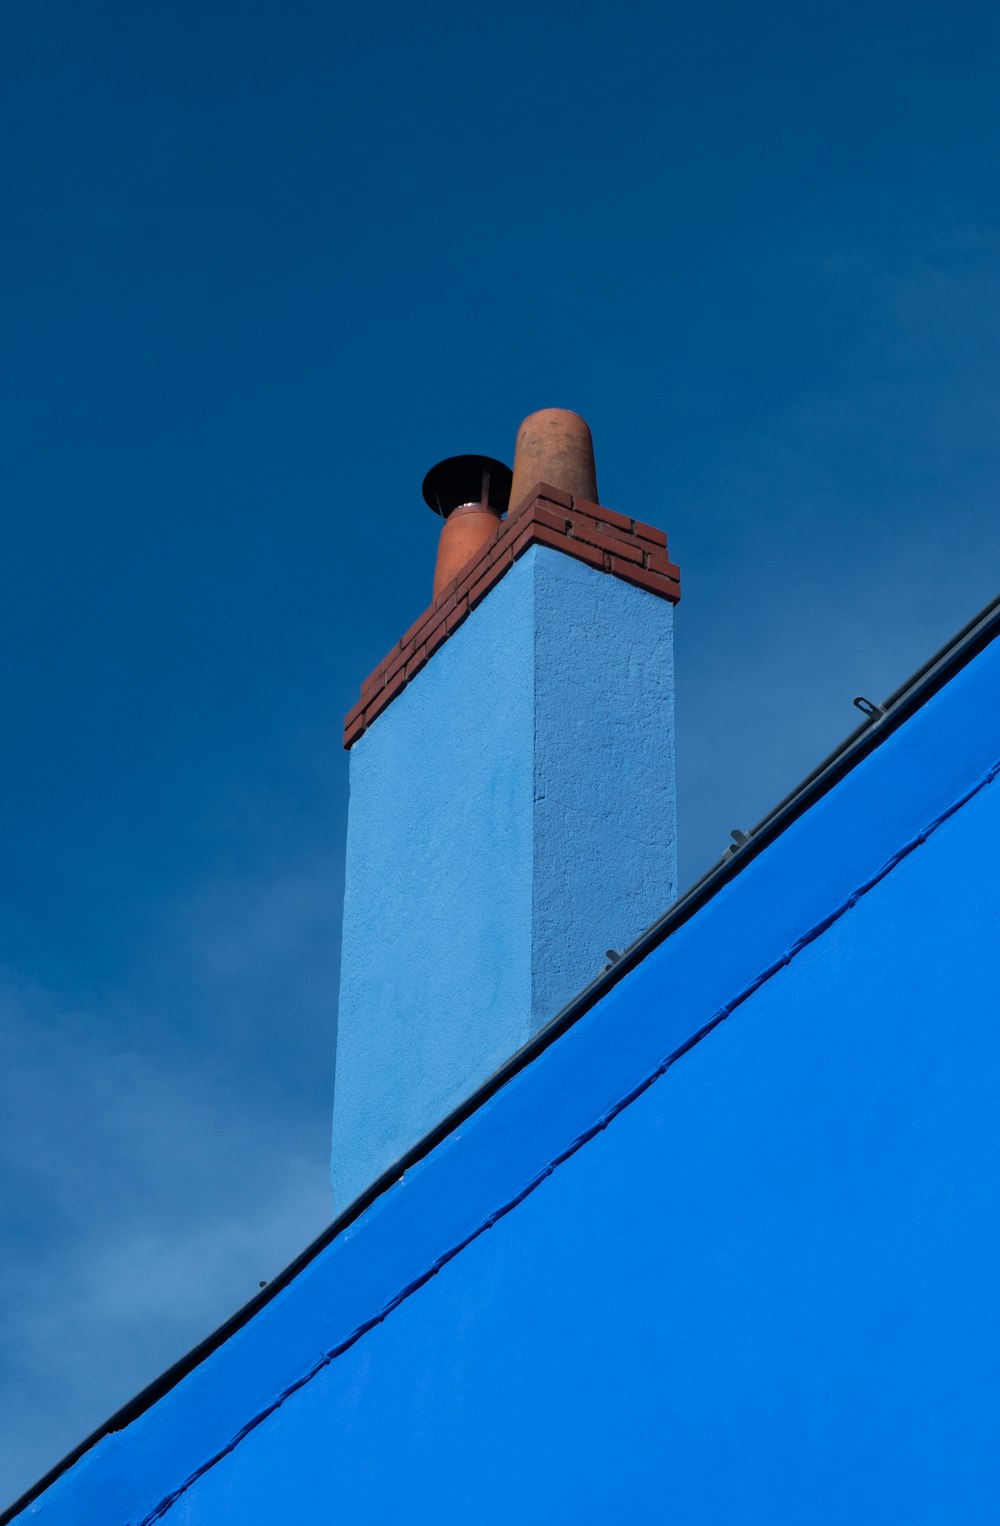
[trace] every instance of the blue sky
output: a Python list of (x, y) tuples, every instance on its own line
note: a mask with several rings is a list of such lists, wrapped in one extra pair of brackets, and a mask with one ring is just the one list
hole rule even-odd
[(854, 726), (853, 695), (883, 696), (996, 592), (1000, 562), (1000, 320), (996, 7), (984, 5), (532, 5), (351, 8), (311, 3), (37, 4), (0, 17), (4, 238), (0, 241), (3, 710), (0, 1069), (2, 1496), (10, 1498), (287, 1262), (329, 1218), (327, 1167), (347, 771), (339, 727), (362, 679), (427, 602), (438, 526), (419, 498), (422, 473), (443, 455), (478, 449), (510, 459), (517, 422), (537, 406), (575, 407), (594, 427), (603, 502), (664, 526), (685, 579), (677, 648), (682, 883), (692, 880)]

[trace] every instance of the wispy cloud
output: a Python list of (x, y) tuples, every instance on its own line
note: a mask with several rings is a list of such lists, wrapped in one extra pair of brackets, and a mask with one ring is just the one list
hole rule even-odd
[[(1, 1493), (12, 1498), (103, 1419), (246, 1300), (320, 1230), (331, 1214), (324, 1158), (316, 1149), (316, 1119), (261, 1093), (219, 1079), (217, 1066), (200, 1065), (196, 1050), (183, 1059), (109, 1038), (107, 1016), (67, 1010), (43, 991), (22, 989), (7, 975), (0, 977), (0, 1165), (7, 1234), (0, 1269), (0, 1402), (7, 1418), (0, 1450)], [(225, 966), (241, 965), (235, 932), (227, 944)]]

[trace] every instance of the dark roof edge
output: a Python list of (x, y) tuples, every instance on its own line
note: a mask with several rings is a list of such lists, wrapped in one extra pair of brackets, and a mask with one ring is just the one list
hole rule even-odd
[(384, 1172), (258, 1294), (103, 1423), (0, 1515), (0, 1526), (7, 1526), (102, 1439), (123, 1429), (153, 1405), (244, 1326), (403, 1175), (599, 1001), (605, 993), (735, 876), (790, 824), (896, 730), (963, 667), (1000, 634), (1000, 594), (883, 702), (879, 714), (863, 722), (763, 819), (751, 829), (739, 846), (731, 849), (630, 946), (575, 997), (466, 1100)]

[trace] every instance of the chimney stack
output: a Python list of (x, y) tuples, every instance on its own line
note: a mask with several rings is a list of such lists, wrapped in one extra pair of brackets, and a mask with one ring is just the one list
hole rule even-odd
[(624, 949), (676, 896), (676, 857), (672, 621), (680, 584), (662, 532), (647, 522), (599, 506), (590, 430), (578, 414), (550, 408), (531, 415), (519, 430), (513, 472), (481, 455), (451, 458), (430, 471), (423, 497), (444, 518), (433, 602), (367, 680), (345, 723), (345, 745), (352, 751), (333, 1131), (333, 1178), (336, 1207), (342, 1208), (477, 1088), (604, 967), (608, 948)]

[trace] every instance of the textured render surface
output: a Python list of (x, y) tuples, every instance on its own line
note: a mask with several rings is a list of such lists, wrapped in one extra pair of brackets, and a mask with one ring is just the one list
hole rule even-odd
[(664, 1521), (758, 1526), (904, 1521), (910, 1526), (992, 1520), (1000, 1477), (994, 1434), (1000, 1387), (995, 1267), (1000, 1243), (1000, 1024), (1000, 883), (993, 869), (1000, 840), (1000, 643), (981, 655), (543, 1053), (376, 1202), (243, 1329), (126, 1430), (98, 1444), (24, 1515), (49, 1525), (321, 1521)]
[(676, 893), (672, 632), (673, 604), (548, 548), (532, 547), (352, 749), (332, 1167), (335, 1205), (343, 1207), (482, 1082), (605, 965), (607, 948), (627, 944), (666, 909)]
[(536, 674), (534, 781), (532, 1031), (536, 1031), (605, 966), (609, 947), (620, 951), (667, 909), (677, 894), (673, 641), (673, 605), (554, 551), (543, 549), (536, 552)]
[(534, 566), (530, 553), (443, 647), (352, 750), (333, 1127), (332, 1176), (335, 1206), (343, 1207), (505, 1060), (528, 1037), (530, 1009), (533, 694), (534, 686)]

